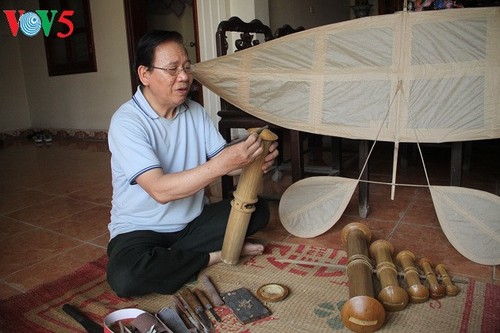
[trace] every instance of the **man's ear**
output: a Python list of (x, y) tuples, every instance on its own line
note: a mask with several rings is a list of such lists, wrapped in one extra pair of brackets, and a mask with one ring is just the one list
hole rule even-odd
[(149, 68), (143, 65), (140, 65), (137, 70), (138, 77), (144, 87), (149, 85), (149, 79), (150, 73)]

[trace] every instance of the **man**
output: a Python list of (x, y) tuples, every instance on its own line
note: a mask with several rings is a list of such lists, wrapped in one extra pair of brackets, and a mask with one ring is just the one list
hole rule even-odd
[[(118, 296), (127, 297), (154, 293), (173, 294), (187, 282), (192, 281), (203, 268), (221, 261), (221, 250), (227, 222), (231, 208), (229, 200), (204, 205), (204, 188), (226, 174), (234, 174), (264, 153), (259, 136), (255, 134), (251, 135), (243, 142), (224, 148), (225, 142), (201, 105), (187, 98), (192, 82), (192, 68), (181, 36), (178, 32), (152, 31), (143, 36), (137, 46), (135, 69), (141, 83), (132, 99), (120, 107), (112, 117), (108, 136), (111, 158), (113, 193), (108, 251), (109, 260), (107, 280)], [(257, 203), (248, 228), (247, 237), (267, 226), (269, 219), (269, 210), (265, 202), (261, 200)], [(275, 142), (267, 153), (262, 171), (267, 172), (278, 155)], [(257, 255), (262, 253), (263, 245), (246, 242), (242, 250), (242, 255)]]

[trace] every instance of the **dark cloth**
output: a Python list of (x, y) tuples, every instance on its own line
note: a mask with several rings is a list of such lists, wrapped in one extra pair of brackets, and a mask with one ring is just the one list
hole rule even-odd
[[(184, 229), (175, 233), (160, 233), (148, 230), (131, 232), (118, 235), (109, 241), (108, 252), (109, 261), (107, 271), (107, 280), (113, 290), (121, 297), (139, 296), (150, 293), (173, 294), (186, 283), (195, 279), (197, 275), (209, 263), (209, 253), (221, 250), (229, 215), (231, 210), (230, 198), (222, 201), (205, 206), (201, 214)], [(259, 199), (250, 220), (246, 236), (250, 236), (265, 227), (269, 221), (270, 215), (268, 205), (263, 199)]]

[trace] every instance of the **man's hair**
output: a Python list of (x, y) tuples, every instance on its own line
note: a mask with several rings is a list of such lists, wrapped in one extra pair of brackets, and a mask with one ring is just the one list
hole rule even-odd
[(183, 37), (178, 31), (153, 30), (148, 32), (143, 36), (142, 36), (137, 45), (134, 68), (136, 75), (138, 68), (142, 65), (148, 67), (153, 66), (155, 51), (156, 47), (166, 42), (175, 42), (183, 45)]

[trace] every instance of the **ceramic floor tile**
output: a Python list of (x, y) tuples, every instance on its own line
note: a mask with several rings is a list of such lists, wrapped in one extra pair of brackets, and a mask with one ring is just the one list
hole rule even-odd
[(80, 241), (63, 236), (50, 231), (37, 228), (18, 235), (5, 239), (0, 250), (0, 279), (20, 270), (40, 262), (81, 244)]
[[(412, 198), (408, 196), (396, 196), (394, 200), (391, 199), (389, 194), (383, 194), (371, 191), (371, 188), (378, 188), (376, 187), (370, 187), (369, 198), (368, 205), (370, 206), (368, 216), (371, 219), (395, 222), (400, 221), (409, 208), (412, 201)], [(358, 191), (355, 191), (343, 215), (355, 216), (359, 216), (359, 201)]]
[(417, 224), (425, 226), (429, 226), (440, 227), (439, 221), (436, 214), (433, 203), (430, 197), (426, 198), (419, 197), (412, 202), (405, 214), (402, 220), (402, 223)]
[(8, 216), (34, 225), (41, 226), (48, 225), (58, 220), (89, 209), (95, 207), (96, 205), (91, 203), (80, 201), (65, 197), (57, 197), (47, 202), (37, 204), (6, 215)]
[(45, 228), (61, 234), (70, 237), (83, 241), (88, 241), (108, 233), (108, 229), (107, 227), (110, 220), (110, 208), (107, 206), (97, 206), (82, 212), (78, 213), (46, 225)]
[(7, 191), (0, 194), (0, 214), (6, 214), (37, 204), (42, 204), (54, 198), (54, 195), (49, 195), (39, 191), (28, 189), (27, 190)]
[(22, 290), (17, 289), (8, 284), (4, 282), (0, 281), (0, 300), (6, 299), (10, 297), (24, 293), (24, 291)]
[(0, 241), (13, 237), (34, 229), (35, 227), (19, 221), (0, 215)]
[(95, 185), (90, 186), (84, 189), (78, 190), (68, 195), (68, 197), (78, 200), (93, 202), (93, 203), (111, 206), (112, 194), (112, 186), (109, 180), (110, 175), (107, 182), (100, 182)]
[(109, 240), (109, 232), (106, 232), (106, 233), (102, 235), (88, 241), (89, 244), (91, 244), (102, 247), (103, 248), (107, 248), (107, 247)]
[(61, 176), (62, 173), (59, 173), (59, 175), (53, 179), (51, 179), (46, 182), (35, 187), (34, 189), (47, 193), (57, 195), (64, 195), (85, 189), (93, 186), (96, 184), (95, 180), (91, 177), (74, 176), (66, 175)]
[(5, 283), (19, 290), (26, 291), (38, 285), (55, 280), (70, 273), (89, 262), (97, 259), (107, 253), (104, 248), (88, 244), (82, 244), (72, 249), (56, 255), (9, 275), (4, 279)]
[(441, 229), (437, 227), (424, 227), (406, 224), (400, 224), (389, 240), (393, 244), (395, 255), (403, 250), (408, 250), (414, 253), (417, 258), (417, 262), (422, 258), (428, 258), (434, 266), (440, 263), (445, 264), (448, 268), (450, 274), (472, 277), (485, 281), (491, 282), (492, 278), (492, 267), (478, 264), (471, 261), (462, 256), (449, 242)]

